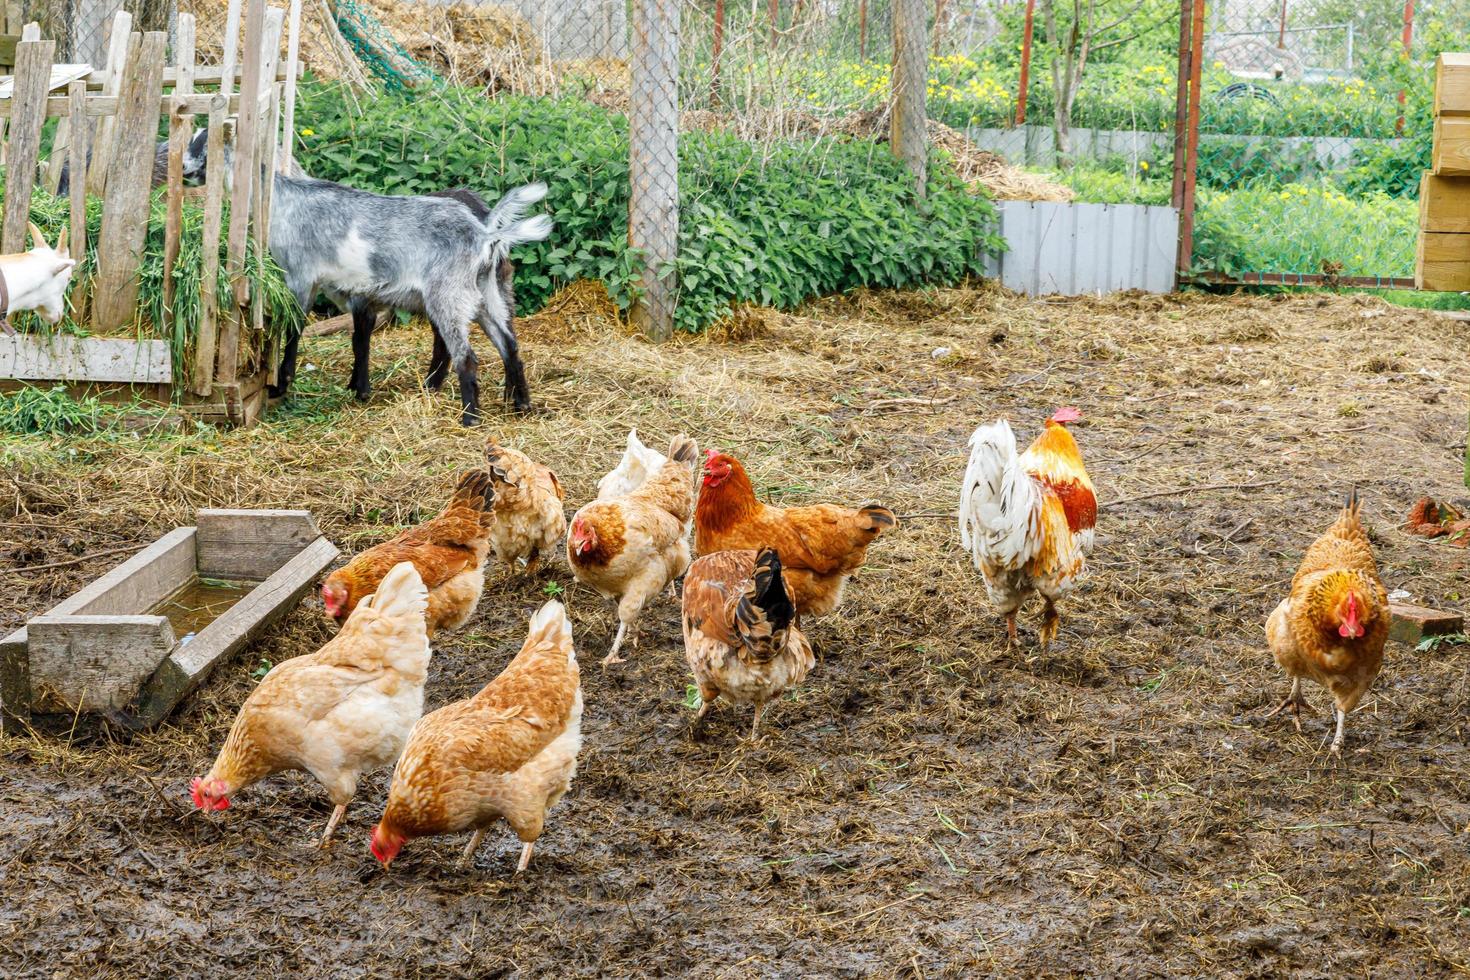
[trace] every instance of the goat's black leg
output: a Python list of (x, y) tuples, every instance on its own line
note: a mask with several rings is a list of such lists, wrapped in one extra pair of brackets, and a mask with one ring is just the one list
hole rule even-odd
[(517, 412), (528, 412), (532, 406), (529, 391), (511, 317), (507, 314), (498, 320), (487, 306), (482, 306), (477, 322), (496, 348), (503, 362), (505, 373), (505, 396)]
[(429, 391), (438, 392), (442, 387), (446, 378), (450, 364), (448, 349), (438, 329), (433, 327), (433, 349), (428, 373), (425, 379), (425, 386)]
[(442, 338), (448, 352), (451, 364), (458, 378), (462, 408), (462, 424), (466, 426), (476, 426), (480, 420), (478, 373), (478, 362), (469, 338), (469, 324), (464, 320), (457, 320), (451, 315), (434, 316), (431, 312), (429, 319), (437, 335)]
[(282, 398), (288, 392), (296, 371), (296, 366), (301, 330), (297, 329), (288, 334), (282, 347), (281, 358), (277, 373), (277, 384), (267, 386), (267, 392), (270, 398)]
[(367, 401), (371, 393), (371, 385), (369, 371), (371, 336), (377, 317), (377, 310), (369, 303), (353, 301), (351, 307), (353, 322), (352, 342), (354, 358), (352, 373), (349, 387), (359, 401)]

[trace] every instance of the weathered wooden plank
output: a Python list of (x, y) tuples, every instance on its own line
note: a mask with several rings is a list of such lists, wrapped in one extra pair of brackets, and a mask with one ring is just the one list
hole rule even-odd
[(1418, 289), (1436, 291), (1470, 291), (1470, 234), (1421, 232), (1419, 236), (1416, 263), (1415, 282)]
[(1435, 116), (1470, 116), (1470, 53), (1444, 52), (1436, 60), (1434, 111)]
[[(128, 11), (119, 10), (114, 17), (107, 47), (106, 69), (107, 75), (103, 89), (104, 95), (117, 99), (120, 95), (127, 65), (131, 33), (132, 16)], [(97, 129), (86, 181), (88, 190), (99, 197), (105, 193), (116, 136), (116, 118), (103, 117)], [(78, 179), (74, 173), (72, 180)]]
[(243, 318), (246, 312), (249, 294), (245, 263), (255, 186), (260, 177), (257, 133), (260, 123), (259, 99), (262, 58), (261, 42), (265, 29), (266, 0), (246, 0), (244, 54), (240, 86), (241, 104), (235, 131), (235, 154), (226, 262), (227, 273), (232, 285), (232, 295), (228, 313), (221, 326), (216, 376), (223, 382), (235, 381), (238, 375), (239, 345)]
[(310, 513), (304, 510), (239, 510), (201, 509), (196, 517), (198, 529), (196, 563), (201, 576), (217, 578), (264, 580), (319, 536), (320, 532)]
[(106, 183), (107, 190), (98, 244), (97, 277), (93, 305), (93, 324), (104, 333), (133, 321), (139, 294), (139, 277), (146, 235), (158, 119), (150, 98), (159, 92), (167, 36), (162, 32), (151, 32), (130, 38), (127, 70), (115, 134), (118, 144)]
[(6, 177), (3, 228), (0, 232), (0, 250), (7, 254), (24, 250), (32, 191), (35, 185), (44, 117), (43, 112), (48, 74), (56, 46), (54, 41), (24, 41), (17, 47), (16, 90), (13, 105), (15, 114), (10, 127)]
[(1455, 177), (1470, 177), (1470, 117), (1435, 117), (1432, 153), (1432, 168), (1435, 175)]
[[(218, 281), (219, 253), (222, 234), (223, 208), (226, 175), (224, 166), (207, 167), (202, 235), (201, 292), (201, 319), (196, 340), (194, 365), (191, 390), (203, 398), (210, 394), (214, 378), (219, 329)], [(217, 94), (210, 109), (207, 142), (207, 159), (221, 161), (224, 152), (226, 96)]]
[[(87, 155), (89, 144), (89, 127), (85, 117), (85, 84), (81, 81), (73, 81), (69, 90), (70, 173), (69, 194), (70, 198), (69, 243), (71, 254), (81, 259), (87, 255), (88, 237), (86, 215), (86, 191)], [(73, 311), (79, 312), (85, 308), (88, 297), (87, 283), (77, 283), (74, 276), (71, 297)]]
[[(221, 60), (217, 82), (224, 88), (233, 88), (239, 85), (240, 81), (238, 69), (239, 63), (238, 57), (241, 21), (242, 0), (228, 0)], [(197, 81), (204, 81), (201, 76)]]
[(25, 630), (20, 630), (0, 640), (0, 733), (10, 734), (24, 732), (31, 721), (31, 690), (27, 636)]
[[(74, 80), (85, 78), (91, 71), (91, 66), (84, 64), (52, 64), (47, 74), (46, 91), (51, 91), (67, 87)], [(15, 78), (3, 76), (0, 80), (0, 100), (13, 98)]]
[(1390, 602), (1391, 623), (1389, 637), (1394, 640), (1415, 646), (1427, 637), (1464, 633), (1464, 616), (1458, 613), (1438, 610), (1406, 603)]
[[(168, 142), (164, 271), (164, 306), (167, 324), (172, 324), (174, 317), (175, 295), (174, 269), (181, 246), (183, 199), (183, 156), (193, 132), (194, 117), (176, 99), (174, 109), (169, 115), (169, 138)], [(192, 76), (194, 68), (195, 24), (193, 15), (182, 13), (177, 18), (175, 54), (179, 76), (175, 95), (189, 95), (192, 91)]]
[(287, 59), (282, 72), (285, 76), (283, 100), (284, 125), (283, 130), (284, 151), (276, 166), (284, 172), (290, 172), (294, 153), (295, 130), (294, 125), (297, 79), (301, 66), (299, 51), (301, 12), (302, 0), (290, 0), (288, 23), (288, 40)]
[[(259, 76), (260, 108), (262, 113), (258, 130), (257, 160), (265, 162), (263, 177), (256, 184), (253, 195), (253, 238), (260, 244), (256, 251), (257, 264), (252, 273), (257, 282), (264, 274), (264, 264), (268, 248), (269, 211), (270, 197), (276, 165), (279, 125), (279, 89), (272, 80), (278, 64), (281, 37), (285, 22), (285, 12), (275, 7), (268, 7), (261, 42), (261, 66)], [(263, 291), (255, 288), (250, 295), (252, 329), (257, 337), (263, 337), (265, 302)], [(262, 350), (262, 364), (269, 365), (268, 351)]]
[(59, 712), (110, 712), (120, 710), (136, 702), (144, 684), (170, 655), (177, 643), (168, 619), (164, 616), (136, 615), (94, 616), (40, 616), (28, 621), (31, 698), (31, 710), (36, 713)]
[(168, 383), (172, 378), (171, 355), (166, 341), (73, 336), (58, 334), (48, 338), (34, 335), (0, 336), (0, 379), (80, 381), (156, 384)]
[(1420, 206), (1420, 227), (1422, 231), (1437, 232), (1470, 233), (1470, 179), (1437, 176), (1427, 171), (1422, 174), (1419, 200)]
[(162, 721), (182, 699), (195, 690), (221, 662), (235, 653), (292, 609), (314, 585), (318, 577), (337, 557), (338, 549), (326, 538), (317, 538), (225, 613), (198, 633), (191, 642), (177, 649), (159, 668), (145, 687), (136, 718), (137, 724), (146, 728)]
[[(156, 102), (157, 114), (167, 114), (181, 100), (185, 111), (201, 115), (209, 110), (214, 94), (197, 92), (189, 96), (163, 95), (158, 97)], [(86, 95), (83, 112), (87, 118), (104, 118), (117, 115), (120, 101), (114, 96)], [(47, 118), (64, 117), (70, 115), (70, 99), (65, 97), (51, 97), (46, 100), (45, 109)], [(13, 111), (10, 101), (0, 101), (0, 119), (8, 119)], [(238, 111), (238, 96), (231, 96), (229, 104), (230, 112)]]

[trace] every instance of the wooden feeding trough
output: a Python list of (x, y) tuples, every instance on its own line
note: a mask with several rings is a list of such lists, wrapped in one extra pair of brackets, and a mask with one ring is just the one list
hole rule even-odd
[(102, 718), (134, 730), (157, 725), (223, 661), (294, 607), (339, 552), (321, 533), (308, 512), (283, 510), (199, 510), (195, 526), (176, 529), (0, 642), (0, 706), (5, 730), (69, 731), (84, 718)]
[[(172, 402), (191, 414), (222, 422), (250, 425), (263, 413), (274, 357), (262, 288), (272, 181), (262, 176), (290, 163), (291, 141), (280, 136), (293, 130), (300, 0), (293, 0), (289, 13), (256, 0), (231, 1), (226, 29), (224, 65), (196, 65), (193, 15), (179, 14), (171, 53), (164, 32), (132, 32), (132, 15), (122, 10), (112, 19), (105, 66), (54, 64), (56, 41), (40, 39), (40, 27), (28, 23), (20, 37), (0, 37), (0, 57), (12, 49), (13, 74), (0, 78), (0, 157), (6, 164), (0, 253), (23, 251), (34, 190), (57, 193), (64, 164), (67, 170), (71, 254), (88, 255), (87, 198), (102, 201), (95, 265), (73, 279), (68, 299), (74, 321), (95, 335), (58, 341), (31, 333), (0, 339), (0, 389), (26, 383), (61, 383), (75, 392)], [(142, 275), (148, 256), (148, 219), (154, 187), (166, 187), (160, 302), (142, 303)], [(207, 179), (202, 187), (184, 187), (184, 154), (200, 120), (207, 120)], [(174, 275), (185, 235), (200, 239), (189, 251), (201, 255), (196, 296), (180, 304)], [(48, 119), (58, 120), (49, 157), (41, 160), (42, 134)], [(185, 198), (200, 198), (200, 221), (185, 223)], [(168, 130), (166, 152), (154, 150), (161, 119)], [(172, 348), (161, 340), (137, 339), (144, 323), (155, 338), (177, 338)], [(289, 42), (287, 65), (278, 64), (283, 30)], [(221, 264), (230, 286), (220, 294)], [(225, 166), (227, 147), (233, 152), (233, 166)]]

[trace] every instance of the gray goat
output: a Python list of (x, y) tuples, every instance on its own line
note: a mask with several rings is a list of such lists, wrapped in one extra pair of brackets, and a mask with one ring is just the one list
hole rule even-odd
[[(506, 394), (519, 412), (530, 408), (530, 398), (511, 318), (510, 296), (501, 287), (498, 271), (513, 246), (545, 239), (553, 228), (549, 216), (522, 219), (527, 209), (545, 197), (546, 185), (538, 183), (511, 190), (483, 219), (454, 197), (378, 195), (327, 181), (277, 174), (274, 181), (269, 249), (302, 307), (307, 308), (319, 289), (346, 299), (354, 317), (354, 366), (351, 387), (360, 399), (369, 396), (368, 349), (377, 309), (398, 309), (427, 316), (459, 379), (463, 425), (474, 425), (479, 419), (477, 360), (469, 338), (469, 320), (477, 321), (505, 363)], [(273, 398), (284, 394), (294, 376), (299, 334), (287, 338)]]
[[(207, 142), (207, 130), (200, 128), (195, 131), (183, 154), (183, 175), (185, 185), (203, 184)], [(166, 183), (167, 179), (168, 140), (157, 142), (150, 186), (156, 188)], [(69, 193), (69, 159), (64, 161), (60, 172), (57, 196), (66, 197)], [(87, 154), (87, 162), (92, 161), (90, 148)]]

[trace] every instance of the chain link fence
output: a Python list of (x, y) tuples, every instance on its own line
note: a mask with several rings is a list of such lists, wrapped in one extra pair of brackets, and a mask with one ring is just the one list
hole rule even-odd
[(1201, 68), (1194, 265), (1222, 277), (1245, 282), (1350, 282), (1369, 285), (1403, 285), (1412, 282), (1417, 223), (1416, 195), (1421, 155), (1427, 160), (1428, 121), (1422, 113), (1426, 77), (1417, 77), (1404, 57), (1412, 23), (1401, 5), (1348, 3), (1337, 0), (1213, 0), (1209, 7)]

